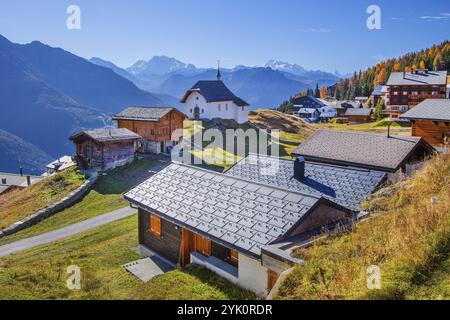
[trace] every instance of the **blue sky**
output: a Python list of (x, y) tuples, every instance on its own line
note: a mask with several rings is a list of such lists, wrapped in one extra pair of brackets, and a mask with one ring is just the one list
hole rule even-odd
[[(413, 0), (384, 1), (344, 0), (315, 1), (291, 0), (139, 0), (128, 1), (110, 0), (54, 0), (26, 1), (0, 1), (0, 33), (14, 42), (25, 43), (36, 40), (65, 49), (86, 58), (97, 56), (113, 62), (122, 67), (127, 67), (139, 59), (148, 59), (152, 56), (164, 54), (201, 67), (214, 66), (219, 58), (226, 67), (238, 65), (263, 65), (271, 58), (299, 64), (308, 69), (347, 72), (372, 66), (380, 59), (397, 56), (410, 51), (421, 49), (450, 38), (450, 1), (434, 0), (421, 1)], [(81, 7), (81, 30), (67, 30), (66, 25), (66, 9), (71, 3)], [(367, 15), (366, 10), (371, 3), (381, 7), (382, 30), (369, 30), (366, 26)]]

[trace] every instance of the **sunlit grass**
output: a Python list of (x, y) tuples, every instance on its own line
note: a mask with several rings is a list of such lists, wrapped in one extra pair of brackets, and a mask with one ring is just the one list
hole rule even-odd
[[(236, 286), (207, 270), (201, 267), (191, 266), (181, 269), (174, 270), (156, 277), (147, 283), (143, 283), (123, 269), (121, 265), (135, 260), (140, 257), (130, 249), (138, 244), (137, 229), (137, 215), (86, 232), (82, 234), (47, 245), (0, 259), (0, 299), (251, 299), (256, 298), (253, 294)], [(67, 275), (66, 270), (69, 265), (78, 265), (81, 269), (81, 290), (69, 290), (66, 286)]]
[(85, 180), (85, 176), (76, 172), (75, 168), (69, 168), (63, 172), (50, 176), (27, 188), (23, 189), (14, 190), (10, 192), (0, 195), (0, 229), (5, 228), (18, 221), (36, 212), (49, 206), (65, 197), (71, 192), (77, 189)]
[[(446, 155), (440, 155), (428, 162), (423, 170), (418, 173), (409, 181), (398, 184), (375, 195), (365, 206), (376, 216), (356, 225), (351, 232), (317, 241), (312, 247), (296, 251), (294, 255), (305, 260), (305, 264), (297, 267), (284, 283), (279, 293), (280, 297), (291, 299), (395, 299), (440, 297), (450, 299), (447, 282), (450, 276), (448, 265), (450, 250), (450, 158)], [(366, 272), (369, 265), (378, 265), (381, 269), (381, 290), (369, 290), (366, 285)], [(423, 294), (433, 292), (428, 296)]]

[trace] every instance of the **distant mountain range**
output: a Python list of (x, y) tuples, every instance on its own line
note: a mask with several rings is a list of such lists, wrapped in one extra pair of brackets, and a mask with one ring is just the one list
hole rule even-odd
[[(250, 67), (241, 65), (231, 69), (221, 68), (222, 77), (227, 86), (233, 91), (251, 104), (251, 108), (272, 107), (280, 105), (282, 101), (303, 90), (314, 87), (318, 84), (322, 86), (332, 85), (339, 79), (338, 75), (322, 71), (309, 71), (298, 65), (274, 60), (270, 60), (264, 67)], [(120, 75), (132, 81), (140, 88), (156, 94), (163, 94), (159, 97), (166, 102), (172, 97), (174, 106), (181, 107), (177, 102), (188, 89), (199, 80), (210, 80), (215, 79), (217, 70), (212, 68), (198, 68), (192, 64), (188, 64), (167, 56), (156, 56), (147, 61), (140, 60), (128, 68), (122, 69), (110, 62), (97, 58), (91, 58), (91, 62), (111, 69)]]
[[(101, 127), (112, 124), (109, 116), (128, 105), (166, 105), (162, 100), (148, 92), (141, 90), (132, 82), (120, 76), (108, 68), (95, 65), (84, 59), (58, 48), (53, 48), (36, 41), (25, 45), (15, 44), (0, 35), (0, 127), (2, 131), (0, 135), (0, 171), (13, 168), (17, 168), (21, 165), (29, 169), (32, 173), (43, 172), (43, 167), (39, 164), (67, 153), (73, 154), (74, 148), (68, 137), (76, 131), (81, 129)], [(15, 150), (10, 150), (13, 141), (19, 141)], [(34, 157), (29, 158), (30, 152)]]
[[(199, 80), (216, 79), (216, 69), (198, 68), (191, 64), (184, 63), (170, 57), (158, 56), (146, 61), (139, 61), (129, 68), (124, 69), (100, 58), (85, 59), (59, 48), (54, 48), (37, 41), (26, 44), (16, 44), (0, 35), (0, 139), (0, 171), (10, 170), (17, 171), (20, 165), (35, 174), (43, 171), (43, 164), (64, 154), (74, 154), (74, 146), (67, 138), (76, 131), (113, 125), (110, 116), (129, 105), (158, 106), (172, 106), (181, 107), (179, 100), (186, 90)], [(331, 85), (339, 79), (333, 74), (320, 71), (308, 71), (297, 65), (270, 61), (267, 66), (261, 67), (238, 66), (232, 69), (221, 69), (223, 80), (235, 93), (251, 104), (252, 108), (278, 106), (283, 100), (300, 91), (316, 85)]]

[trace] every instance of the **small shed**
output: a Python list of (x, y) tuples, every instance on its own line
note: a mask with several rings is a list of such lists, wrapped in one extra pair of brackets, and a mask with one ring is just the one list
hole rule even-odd
[(345, 115), (348, 119), (349, 123), (366, 123), (371, 121), (371, 115), (373, 110), (370, 108), (348, 108), (346, 111)]
[(142, 139), (139, 135), (125, 128), (106, 128), (87, 131), (82, 131), (70, 137), (70, 140), (76, 144), (76, 158), (78, 166), (83, 169), (88, 169), (105, 170), (126, 164), (127, 163), (133, 161), (138, 145), (140, 139)]
[(421, 137), (426, 141), (432, 145), (439, 146), (444, 144), (446, 140), (449, 141), (450, 137), (450, 99), (427, 99), (416, 106), (404, 114), (399, 118), (403, 119), (410, 120), (412, 124), (412, 135)]

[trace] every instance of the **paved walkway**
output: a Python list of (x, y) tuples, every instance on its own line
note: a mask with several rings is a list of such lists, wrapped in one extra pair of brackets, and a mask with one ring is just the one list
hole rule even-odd
[(83, 221), (52, 231), (28, 238), (16, 241), (6, 245), (0, 246), (0, 257), (4, 257), (9, 255), (15, 253), (36, 247), (37, 246), (50, 243), (59, 240), (75, 235), (100, 226), (125, 218), (131, 216), (136, 213), (136, 209), (125, 207), (120, 209)]

